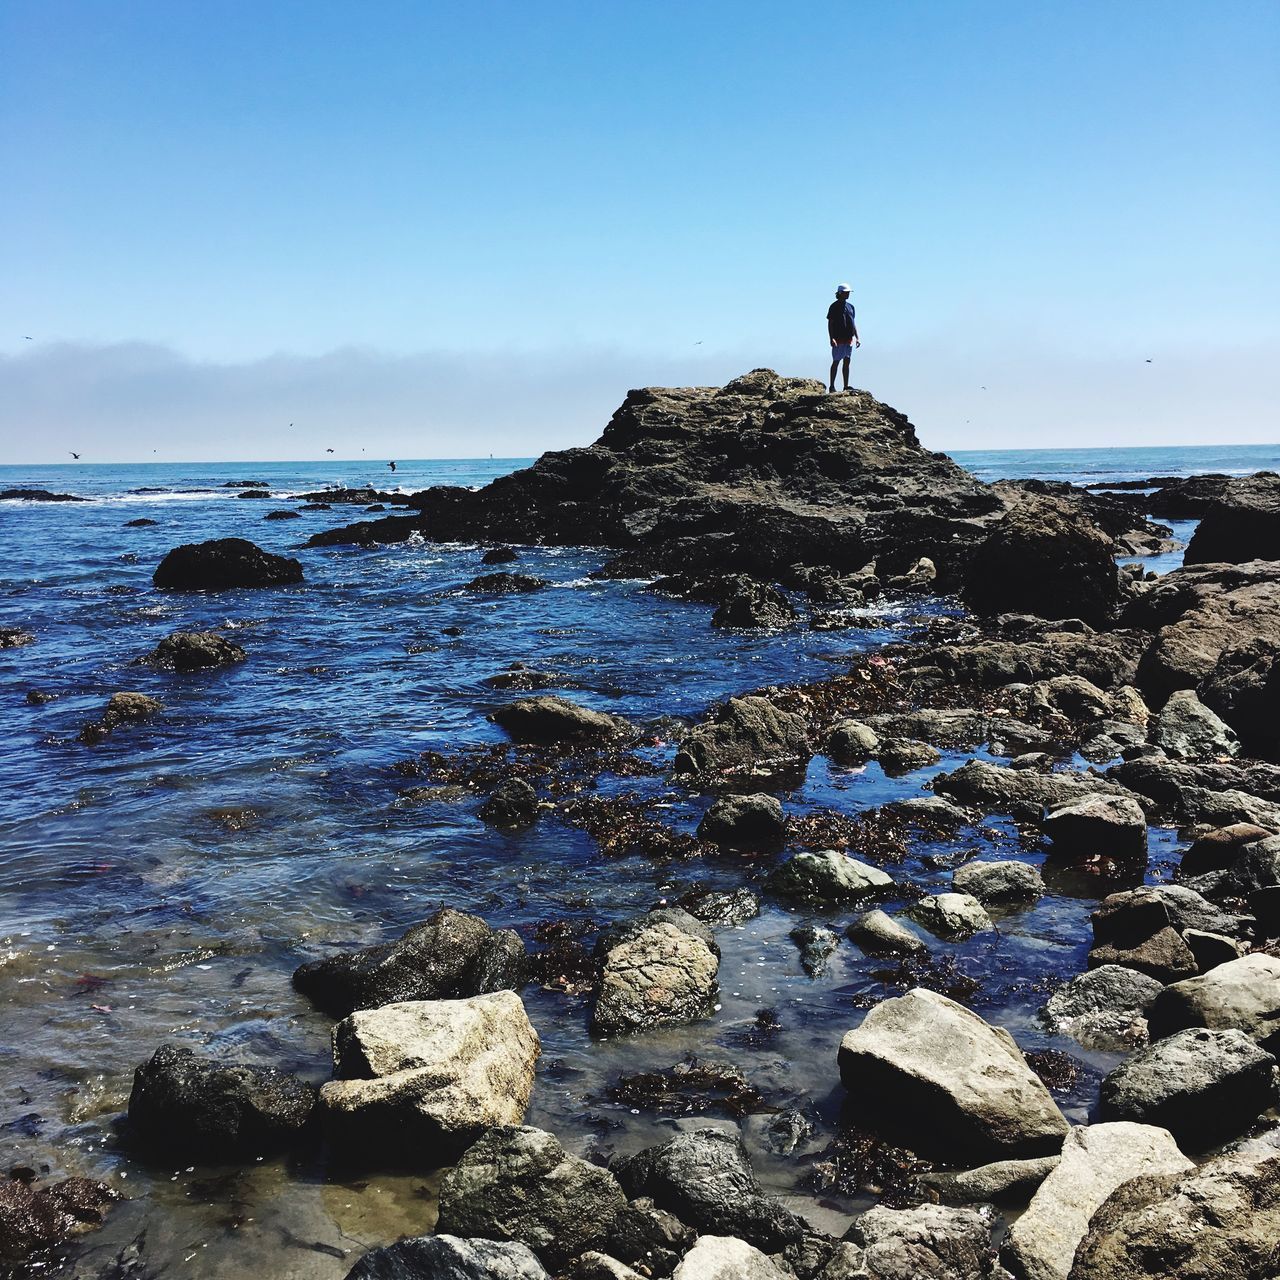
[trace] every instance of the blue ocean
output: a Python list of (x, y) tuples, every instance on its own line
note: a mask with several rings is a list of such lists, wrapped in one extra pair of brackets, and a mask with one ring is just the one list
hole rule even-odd
[[(600, 924), (703, 885), (739, 885), (742, 866), (604, 855), (590, 835), (549, 815), (525, 832), (497, 833), (476, 816), (481, 796), (410, 787), (398, 764), (428, 749), (448, 752), (502, 741), (486, 714), (507, 697), (485, 681), (517, 661), (565, 675), (575, 699), (655, 726), (654, 764), (670, 759), (669, 726), (736, 691), (824, 677), (851, 654), (901, 639), (949, 602), (900, 601), (851, 631), (756, 634), (712, 630), (706, 607), (645, 593), (640, 583), (591, 579), (605, 554), (591, 549), (524, 548), (517, 567), (555, 584), (536, 595), (489, 599), (457, 590), (481, 571), (482, 547), (409, 542), (383, 548), (297, 549), (310, 533), (359, 518), (359, 507), (305, 511), (298, 520), (263, 520), (310, 490), (359, 484), (410, 491), (438, 484), (479, 486), (528, 459), (374, 462), (355, 461), (0, 467), (0, 488), (41, 487), (90, 499), (79, 503), (0, 502), (0, 624), (33, 634), (35, 643), (0, 652), (0, 934), (0, 1160), (103, 1178), (129, 1197), (92, 1246), (115, 1249), (143, 1228), (165, 1275), (341, 1280), (365, 1247), (431, 1228), (437, 1179), (414, 1173), (351, 1176), (315, 1160), (266, 1160), (236, 1170), (155, 1167), (134, 1157), (118, 1134), (134, 1070), (162, 1041), (327, 1078), (331, 1023), (290, 987), (294, 967), (336, 949), (390, 939), (446, 903), (534, 937), (541, 921)], [(805, 976), (788, 935), (798, 917), (769, 903), (758, 917), (720, 934), (722, 1006), (713, 1019), (625, 1043), (593, 1041), (582, 996), (530, 988), (524, 998), (544, 1047), (528, 1123), (552, 1129), (583, 1155), (636, 1148), (669, 1135), (671, 1121), (609, 1100), (608, 1085), (621, 1072), (671, 1066), (688, 1054), (738, 1062), (776, 1107), (800, 1107), (831, 1128), (840, 1108), (834, 1046), (886, 980), (847, 946), (819, 979)], [(956, 964), (983, 980), (972, 1007), (1029, 1046), (1071, 1050), (1082, 1084), (1059, 1100), (1075, 1121), (1112, 1059), (1051, 1038), (1035, 1016), (1048, 988), (1085, 965), (1090, 898), (1056, 895), (953, 950)], [(1194, 448), (969, 452), (953, 455), (982, 478), (1026, 477), (1099, 483), (1198, 473), (1280, 470), (1280, 445)], [(306, 583), (274, 591), (182, 596), (155, 591), (150, 575), (173, 545), (233, 535), (303, 559)], [(821, 808), (849, 814), (910, 794), (969, 754), (949, 754), (938, 767), (890, 779), (875, 765), (841, 771), (819, 756), (784, 805), (795, 816)], [(785, 1158), (751, 1147), (762, 1181), (832, 1229), (843, 1230), (854, 1201), (823, 1188), (817, 1157)], [(177, 629), (222, 631), (249, 653), (230, 670), (179, 676), (133, 663)], [(649, 776), (608, 779), (606, 789), (643, 797), (668, 825), (692, 832), (710, 798), (671, 788), (659, 767)], [(159, 698), (163, 713), (88, 747), (76, 735), (119, 689)], [(923, 846), (903, 872), (927, 890), (948, 880)], [(1162, 875), (1178, 846), (1175, 831), (1152, 831), (1152, 875)], [(245, 501), (228, 481), (265, 481), (272, 498)], [(995, 822), (973, 836), (997, 846), (1011, 837)]]

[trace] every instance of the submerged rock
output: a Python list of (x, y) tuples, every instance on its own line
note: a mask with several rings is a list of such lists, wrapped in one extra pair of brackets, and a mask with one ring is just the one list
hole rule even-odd
[[(0, 1182), (0, 1264), (21, 1265), (24, 1259), (60, 1245), (69, 1237), (100, 1225), (111, 1205), (121, 1197), (106, 1184), (81, 1177), (72, 1177), (38, 1184), (16, 1172)], [(37, 1273), (14, 1270), (14, 1276)]]
[(543, 744), (575, 743), (579, 744), (598, 743), (631, 735), (634, 729), (622, 717), (600, 712), (553, 694), (516, 700), (496, 710), (490, 717), (516, 741)]
[(371, 1250), (349, 1271), (345, 1280), (553, 1280), (532, 1251), (525, 1244), (481, 1239), (462, 1239), (455, 1236), (435, 1234), (430, 1236), (406, 1238), (388, 1246)]
[(438, 1232), (522, 1243), (534, 1251), (546, 1265), (557, 1268), (583, 1252), (601, 1244), (626, 1199), (613, 1173), (566, 1153), (556, 1137), (534, 1127), (493, 1128), (469, 1148), (446, 1176), (440, 1188)]
[(827, 961), (838, 945), (838, 938), (833, 931), (824, 926), (808, 923), (791, 929), (789, 936), (799, 949), (802, 966), (807, 974), (812, 977), (819, 976), (826, 968)]
[(601, 1035), (614, 1035), (640, 1031), (656, 1026), (697, 1020), (710, 1012), (714, 1000), (719, 959), (706, 942), (667, 922), (659, 922), (643, 929), (633, 937), (610, 948), (606, 957), (593, 1013), (592, 1028)]
[(0, 650), (4, 650), (28, 646), (35, 643), (35, 635), (16, 627), (5, 627), (0, 629)]
[(155, 699), (137, 692), (123, 691), (112, 695), (98, 721), (86, 723), (80, 731), (79, 741), (88, 745), (96, 744), (121, 725), (142, 723), (163, 710), (163, 704)]
[(316, 1088), (287, 1073), (267, 1067), (225, 1063), (221, 1058), (203, 1057), (186, 1048), (164, 1043), (135, 1072), (128, 1110), (130, 1131), (139, 1144), (154, 1153), (204, 1161), (262, 1156), (297, 1143), (305, 1132), (316, 1102)]
[(294, 986), (327, 1012), (341, 1017), (354, 1011), (396, 1002), (473, 996), (523, 985), (526, 960), (524, 944), (513, 930), (494, 930), (479, 918), (444, 907), (395, 941), (336, 955), (300, 966), (293, 975)]
[(799, 714), (783, 710), (761, 695), (732, 698), (715, 710), (707, 720), (693, 729), (680, 743), (673, 766), (677, 774), (794, 767), (808, 761), (813, 753), (805, 720)]
[(153, 575), (153, 584), (160, 589), (213, 591), (240, 588), (258, 588), (303, 582), (303, 570), (300, 561), (266, 552), (251, 542), (241, 538), (224, 538), (193, 544), (184, 544), (169, 551)]
[(725, 848), (749, 850), (772, 850), (781, 847), (785, 834), (785, 819), (781, 804), (776, 797), (763, 793), (722, 797), (714, 802), (697, 827), (697, 836)]
[(464, 999), (403, 1002), (355, 1013), (336, 1026), (333, 1035), (335, 1080), (325, 1084), (320, 1091), (327, 1131), (340, 1147), (372, 1159), (396, 1162), (408, 1159), (424, 1167), (441, 1167), (488, 1128), (521, 1123), (528, 1103), (541, 1044), (518, 996), (509, 990)]
[(777, 895), (832, 903), (846, 902), (888, 891), (895, 883), (885, 872), (835, 850), (823, 850), (817, 852), (801, 851), (775, 869), (768, 879), (769, 888)]
[(248, 657), (243, 648), (215, 632), (186, 632), (178, 631), (161, 640), (150, 653), (134, 661), (138, 664), (182, 672), (224, 667), (243, 661)]
[(1146, 1013), (1163, 987), (1159, 979), (1130, 967), (1113, 964), (1105, 964), (1072, 978), (1050, 997), (1043, 1012), (1050, 1027), (1058, 1033), (1069, 1035), (1087, 1048), (1106, 1051), (1128, 1051), (1148, 1040)]
[(884, 1001), (869, 1012), (860, 1026), (845, 1035), (839, 1050), (840, 1075), (854, 1109), (869, 1116), (886, 1135), (926, 1154), (935, 1152), (950, 1160), (988, 1160), (1054, 1154), (1069, 1126), (1045, 1086), (1031, 1070), (1011, 1036), (946, 997), (919, 987), (902, 996)]
[(542, 590), (550, 586), (548, 580), (526, 574), (507, 572), (497, 572), (478, 576), (467, 583), (461, 589), (468, 592), (495, 595), (524, 594)]
[(479, 810), (480, 818), (490, 825), (501, 828), (516, 828), (532, 824), (536, 820), (538, 804), (537, 794), (532, 786), (523, 779), (514, 776), (501, 782)]

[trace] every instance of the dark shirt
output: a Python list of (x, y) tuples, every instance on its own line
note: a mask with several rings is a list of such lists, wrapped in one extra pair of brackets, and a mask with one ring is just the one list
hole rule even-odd
[(827, 314), (829, 337), (838, 343), (845, 344), (852, 342), (855, 334), (855, 308), (849, 300), (842, 303), (837, 299), (830, 307)]

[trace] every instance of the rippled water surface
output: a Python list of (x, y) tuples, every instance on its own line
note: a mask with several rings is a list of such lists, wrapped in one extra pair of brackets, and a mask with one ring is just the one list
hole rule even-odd
[[(330, 1022), (291, 990), (292, 968), (333, 949), (392, 938), (445, 903), (524, 932), (548, 917), (606, 922), (705, 883), (757, 883), (761, 869), (733, 859), (669, 863), (603, 857), (589, 836), (549, 815), (521, 834), (498, 834), (477, 819), (478, 796), (411, 801), (393, 765), (417, 752), (501, 741), (485, 714), (506, 697), (483, 681), (516, 660), (571, 676), (575, 698), (655, 727), (654, 763), (670, 759), (671, 717), (694, 718), (729, 693), (836, 672), (847, 655), (907, 635), (919, 616), (948, 606), (905, 604), (875, 629), (754, 635), (712, 630), (707, 607), (651, 596), (636, 582), (592, 582), (602, 552), (528, 549), (517, 566), (555, 583), (543, 593), (495, 599), (456, 591), (481, 570), (481, 547), (421, 545), (301, 551), (307, 582), (294, 588), (200, 596), (157, 593), (149, 578), (164, 552), (178, 543), (234, 534), (290, 554), (309, 532), (356, 518), (358, 507), (264, 523), (264, 511), (297, 502), (239, 500), (223, 480), (261, 478), (284, 496), (332, 482), (390, 484), (386, 473), (345, 464), (0, 469), (0, 488), (32, 483), (94, 497), (85, 504), (0, 504), (0, 624), (33, 631), (37, 643), (0, 654), (0, 1001), (0, 1155), (6, 1163), (101, 1176), (131, 1198), (93, 1243), (105, 1251), (147, 1227), (149, 1254), (175, 1276), (343, 1277), (363, 1248), (430, 1227), (436, 1179), (426, 1172), (353, 1176), (308, 1157), (232, 1170), (158, 1167), (131, 1156), (118, 1131), (134, 1068), (163, 1040), (327, 1078)], [(672, 1122), (608, 1102), (604, 1091), (620, 1072), (672, 1065), (688, 1053), (738, 1062), (773, 1105), (809, 1111), (820, 1134), (798, 1157), (769, 1156), (752, 1117), (743, 1124), (763, 1179), (822, 1225), (843, 1230), (854, 1202), (812, 1189), (812, 1163), (839, 1120), (836, 1045), (882, 987), (881, 966), (844, 942), (821, 979), (806, 978), (788, 933), (800, 918), (773, 904), (754, 920), (720, 932), (722, 1008), (704, 1023), (606, 1044), (588, 1036), (585, 999), (529, 988), (524, 998), (544, 1045), (529, 1119), (583, 1153), (635, 1147), (666, 1135)], [(1083, 966), (1091, 901), (1063, 893), (998, 919), (999, 932), (939, 948), (984, 983), (972, 1007), (1015, 1031), (1023, 1047), (1064, 1047), (1084, 1065), (1084, 1083), (1059, 1098), (1075, 1119), (1107, 1059), (1046, 1037), (1034, 1016), (1048, 989)], [(922, 791), (935, 769), (889, 780), (876, 767), (839, 771), (820, 757), (784, 803), (794, 815), (818, 805), (850, 813)], [(177, 676), (130, 664), (177, 628), (222, 630), (248, 651), (249, 661), (225, 671)], [(76, 733), (121, 688), (159, 697), (164, 713), (87, 748)], [(691, 831), (710, 799), (671, 787), (661, 775), (602, 782), (603, 788), (648, 795), (671, 826)], [(393, 479), (411, 490), (432, 483), (479, 484), (517, 463), (405, 463)], [(945, 888), (956, 849), (918, 845), (898, 878)], [(962, 833), (961, 848), (995, 847), (1039, 862), (998, 825)], [(1153, 831), (1153, 875), (1170, 861), (1174, 833)], [(42, 706), (25, 703), (30, 689), (55, 696)], [(825, 918), (839, 932), (853, 913)]]

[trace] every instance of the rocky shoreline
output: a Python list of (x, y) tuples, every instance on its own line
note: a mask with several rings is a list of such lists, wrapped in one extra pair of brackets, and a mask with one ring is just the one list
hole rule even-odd
[[(725, 860), (739, 883), (577, 931), (551, 924), (534, 940), (486, 923), (481, 909), (439, 909), (389, 943), (320, 955), (296, 968), (294, 989), (333, 1020), (332, 1077), (323, 1083), (162, 1044), (137, 1069), (121, 1139), (142, 1158), (237, 1164), (282, 1151), (372, 1169), (444, 1170), (435, 1233), (381, 1245), (355, 1263), (351, 1278), (508, 1277), (844, 1280), (914, 1276), (1080, 1280), (1227, 1275), (1268, 1280), (1280, 1264), (1280, 476), (1202, 477), (1099, 492), (1027, 481), (985, 485), (944, 456), (922, 450), (907, 419), (868, 395), (824, 396), (816, 384), (757, 369), (723, 388), (632, 391), (596, 445), (551, 455), (480, 490), (432, 489), (410, 499), (413, 511), (312, 536), (301, 561), (234, 538), (175, 547), (154, 570), (156, 591), (303, 590), (324, 572), (316, 548), (426, 541), (494, 543), (486, 563), (517, 563), (526, 545), (599, 546), (602, 578), (647, 578), (650, 590), (705, 605), (716, 628), (858, 628), (885, 603), (951, 592), (964, 607), (818, 681), (739, 690), (690, 725), (643, 723), (588, 707), (557, 674), (518, 664), (491, 679), (504, 745), (415, 755), (396, 766), (404, 795), (454, 788), (483, 800), (479, 815), (498, 833), (558, 822), (590, 833), (604, 856)], [(524, 1125), (545, 1037), (521, 998), (533, 986), (577, 995), (600, 1044), (714, 1019), (722, 999), (721, 939), (768, 901), (794, 905), (799, 960), (811, 975), (848, 949), (894, 974), (865, 1016), (830, 1026), (830, 1071), (844, 1094), (830, 1177), (880, 1201), (833, 1232), (764, 1190), (738, 1130), (685, 1121), (668, 1141), (596, 1162), (571, 1153), (571, 1137)], [(1061, 1051), (1023, 1052), (1012, 1034), (965, 1006), (972, 992), (952, 956), (958, 941), (990, 935), (1055, 891), (1096, 899), (1086, 968), (1043, 996), (1042, 1025), (1082, 1049), (1124, 1056), (1093, 1084), (1087, 1124), (1069, 1121), (1061, 1097), (1080, 1065)], [(617, 1083), (624, 1096), (677, 1114), (763, 1117), (775, 1151), (804, 1145), (815, 1125), (801, 1110), (773, 1111), (752, 1089), (748, 1062), (686, 1064)], [(21, 1176), (0, 1187), (0, 1251), (35, 1257), (110, 1211), (108, 1189)], [(930, 777), (927, 793), (855, 816), (790, 814), (777, 798), (816, 762), (906, 777), (938, 765), (943, 750), (972, 757)], [(178, 675), (236, 667), (252, 655), (217, 633), (178, 631), (137, 662)], [(122, 689), (80, 734), (85, 750), (165, 716), (158, 700)], [(662, 773), (673, 792), (714, 797), (692, 836), (616, 781)], [(1163, 517), (1199, 519), (1183, 567), (1157, 578), (1116, 560), (1168, 544)], [(539, 593), (546, 580), (506, 568), (474, 578), (462, 590), (501, 599)], [(900, 869), (924, 838), (950, 884), (930, 893)], [(1170, 876), (1152, 874), (1151, 829), (1176, 828), (1180, 854)], [(67, 1275), (146, 1275), (144, 1249), (133, 1272), (117, 1258)], [(975, 851), (974, 833), (1001, 824), (1006, 857)]]

